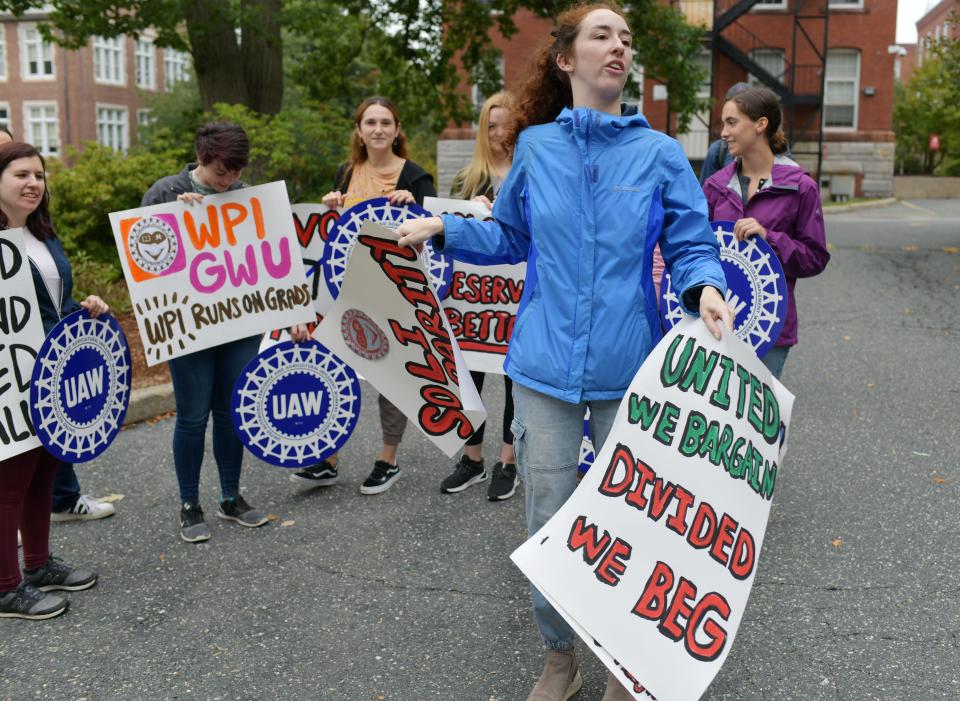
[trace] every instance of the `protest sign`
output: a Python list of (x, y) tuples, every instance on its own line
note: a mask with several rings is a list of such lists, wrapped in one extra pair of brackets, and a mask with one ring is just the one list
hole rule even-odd
[(30, 266), (25, 247), (23, 230), (18, 228), (0, 231), (0, 461), (40, 446), (30, 418), (29, 401), (30, 381), (37, 351), (45, 338)]
[(39, 350), (33, 372), (31, 390), (31, 416), (38, 436), (49, 453), (64, 462), (79, 463), (94, 459), (104, 452), (119, 432), (129, 404), (131, 385), (131, 356), (125, 336), (116, 319), (107, 313), (93, 320), (86, 310), (80, 310), (64, 318), (52, 329)]
[(250, 361), (238, 377), (233, 390), (232, 411), (234, 429), (246, 447), (260, 459), (277, 466), (295, 468), (316, 464), (337, 452), (346, 442), (354, 429), (360, 413), (361, 397), (360, 383), (355, 373), (321, 344), (311, 340), (304, 343), (285, 341), (271, 347)]
[(516, 563), (637, 698), (697, 699), (707, 688), (729, 652), (749, 596), (788, 435), (793, 396), (770, 374), (749, 347), (729, 332), (716, 342), (700, 319), (684, 319), (658, 344), (635, 376), (621, 404), (607, 440), (580, 486), (549, 522), (511, 556)]
[[(454, 261), (452, 278), (448, 296), (442, 299), (448, 320), (470, 370), (504, 374), (503, 364), (522, 295), (527, 263), (482, 266)], [(491, 211), (478, 202), (462, 200), (426, 197), (423, 206), (435, 215), (450, 214), (485, 221), (492, 221)]]
[[(332, 210), (322, 204), (301, 203), (292, 205), (291, 211), (298, 242), (300, 255), (305, 269), (315, 314), (314, 320), (307, 324), (308, 332), (312, 333), (334, 300), (324, 282), (321, 264), (324, 249), (332, 228), (340, 215), (339, 210)], [(286, 327), (280, 327), (264, 335), (261, 344), (261, 351), (282, 340), (290, 340)]]
[[(773, 346), (780, 334), (787, 313), (787, 294), (786, 279), (780, 261), (770, 245), (762, 237), (754, 236), (739, 242), (733, 234), (734, 221), (711, 221), (720, 245), (721, 261), (727, 284), (726, 300), (735, 313), (735, 334), (753, 348), (758, 357), (763, 357)], [(661, 285), (661, 316), (665, 328), (670, 328), (685, 316), (676, 291), (672, 287), (669, 271), (665, 271)]]
[(313, 335), (316, 339), (361, 374), (448, 455), (453, 455), (485, 419), (486, 413), (429, 279), (423, 261), (414, 248), (399, 246), (395, 233), (369, 220), (362, 225), (345, 274), (339, 297)]
[(241, 338), (315, 319), (309, 288), (298, 249), (297, 238), (284, 183), (278, 182), (204, 197), (201, 203), (190, 205), (180, 201), (109, 214), (149, 365)]
[[(336, 299), (340, 291), (347, 265), (360, 230), (364, 222), (371, 221), (393, 231), (406, 219), (428, 216), (429, 212), (414, 204), (392, 205), (387, 198), (373, 198), (359, 203), (343, 212), (331, 228), (324, 250), (321, 266), (330, 295)], [(424, 246), (423, 259), (433, 287), (438, 297), (442, 299), (447, 295), (452, 275), (452, 262), (434, 250), (428, 241)]]

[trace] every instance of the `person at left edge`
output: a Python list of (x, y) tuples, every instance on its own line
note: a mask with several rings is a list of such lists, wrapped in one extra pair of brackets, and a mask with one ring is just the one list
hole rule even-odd
[[(55, 617), (67, 610), (68, 602), (49, 591), (76, 591), (93, 587), (99, 576), (94, 572), (73, 567), (49, 552), (49, 531), (52, 487), (58, 461), (40, 446), (0, 462), (0, 617), (40, 620)], [(72, 297), (72, 271), (61, 244), (54, 231), (49, 213), (49, 193), (46, 186), (44, 161), (37, 148), (25, 143), (8, 143), (0, 147), (0, 229), (22, 228), (44, 332), (48, 334), (63, 316), (85, 307), (94, 319), (109, 310), (101, 298), (91, 295), (79, 304)], [(21, 577), (17, 544), (17, 530), (22, 534), (24, 569)]]
[[(239, 492), (243, 445), (233, 430), (231, 415), (231, 397), (234, 383), (245, 365), (257, 354), (260, 336), (252, 336), (170, 359), (168, 365), (172, 380), (177, 414), (173, 437), (173, 456), (180, 495), (180, 536), (187, 542), (208, 541), (210, 534), (199, 499), (199, 483), (208, 417), (213, 414), (213, 450), (220, 481), (220, 497), (217, 517), (248, 527), (260, 527), (268, 522), (267, 515), (249, 504)], [(196, 133), (195, 146), (197, 162), (189, 164), (178, 174), (162, 178), (151, 186), (142, 199), (141, 206), (180, 201), (193, 205), (201, 202), (204, 196), (240, 189), (246, 186), (240, 181), (241, 171), (249, 162), (249, 141), (243, 128), (228, 121), (204, 124)], [(295, 340), (302, 340), (306, 330), (302, 327), (295, 333)]]
[[(61, 462), (58, 467), (53, 486), (52, 513), (51, 521), (95, 520), (109, 517), (115, 513), (115, 507), (110, 503), (100, 501), (88, 495), (82, 494), (79, 482), (72, 463)], [(0, 145), (15, 142), (14, 136), (7, 126), (0, 124)]]

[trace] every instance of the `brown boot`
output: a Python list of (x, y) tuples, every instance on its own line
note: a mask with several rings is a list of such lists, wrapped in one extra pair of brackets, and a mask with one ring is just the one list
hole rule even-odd
[(571, 649), (564, 651), (548, 651), (542, 675), (530, 694), (527, 701), (567, 701), (581, 689), (582, 680), (578, 667), (575, 651)]
[(635, 701), (635, 697), (628, 691), (612, 673), (608, 673), (608, 677), (606, 689), (601, 701)]

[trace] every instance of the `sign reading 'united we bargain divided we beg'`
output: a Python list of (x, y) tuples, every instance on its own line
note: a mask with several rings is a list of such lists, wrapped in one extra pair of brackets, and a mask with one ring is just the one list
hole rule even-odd
[(150, 365), (237, 339), (315, 319), (311, 297), (301, 258), (285, 184), (277, 182), (209, 196), (196, 204), (174, 202), (110, 214), (110, 219), (148, 361)]
[(789, 432), (794, 397), (770, 373), (748, 346), (729, 331), (717, 342), (700, 319), (685, 318), (655, 347), (631, 383), (606, 441), (578, 489), (545, 526), (513, 554), (514, 561), (637, 699), (687, 700), (701, 697), (728, 655), (750, 593)]

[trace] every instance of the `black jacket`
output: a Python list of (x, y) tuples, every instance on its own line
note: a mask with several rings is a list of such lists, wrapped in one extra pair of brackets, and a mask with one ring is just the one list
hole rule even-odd
[[(432, 176), (426, 171), (411, 160), (406, 160), (402, 169), (395, 190), (408, 190), (414, 197), (417, 205), (422, 206), (424, 198), (428, 196), (434, 197), (437, 195)], [(347, 192), (352, 174), (352, 164), (345, 163), (340, 166), (335, 176), (334, 191)]]
[[(197, 163), (189, 163), (180, 173), (162, 178), (154, 183), (143, 196), (141, 203), (142, 207), (175, 201), (180, 194), (195, 191), (190, 176), (190, 172), (197, 167)], [(238, 180), (228, 189), (231, 191), (243, 188), (246, 184)]]

